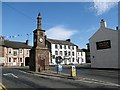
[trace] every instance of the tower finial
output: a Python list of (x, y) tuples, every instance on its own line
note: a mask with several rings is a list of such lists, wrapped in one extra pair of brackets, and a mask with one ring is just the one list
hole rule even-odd
[(39, 16), (41, 16), (40, 11), (38, 15)]
[(37, 29), (41, 29), (41, 18), (42, 20), (40, 13), (40, 11), (37, 18)]

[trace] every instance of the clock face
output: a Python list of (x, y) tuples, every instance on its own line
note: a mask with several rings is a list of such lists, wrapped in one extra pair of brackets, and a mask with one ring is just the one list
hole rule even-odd
[(42, 44), (43, 40), (41, 37), (39, 40)]

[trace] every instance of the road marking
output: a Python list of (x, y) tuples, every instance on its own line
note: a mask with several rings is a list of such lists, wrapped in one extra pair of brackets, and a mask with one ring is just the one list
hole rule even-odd
[(26, 74), (27, 74), (27, 72), (20, 70), (19, 71)]
[(9, 76), (10, 75), (16, 78), (18, 78), (18, 76), (17, 76), (12, 73), (7, 73), (2, 75), (7, 76)]
[(84, 78), (80, 80), (76, 80), (74, 81), (79, 81), (89, 83), (93, 83), (106, 85), (115, 86), (120, 87), (120, 85), (118, 84), (113, 83), (109, 82), (102, 81), (94, 79)]
[[(119, 84), (111, 83), (112, 82), (107, 82), (99, 80), (87, 78), (81, 78), (83, 79), (76, 80), (74, 81), (79, 81), (89, 83), (93, 83), (100, 84), (114, 86), (118, 86), (116, 87), (120, 86)], [(42, 75), (33, 73), (31, 74), (37, 76), (48, 77), (46, 78), (50, 77), (48, 78), (54, 78), (58, 79), (60, 77), (54, 77)], [(19, 71), (23, 73), (30, 74), (30, 73), (20, 70)]]
[(60, 77), (54, 77), (43, 75), (34, 73), (30, 73), (20, 70), (19, 71), (26, 74), (36, 75), (34, 76), (39, 76), (47, 78), (51, 78), (60, 79)]

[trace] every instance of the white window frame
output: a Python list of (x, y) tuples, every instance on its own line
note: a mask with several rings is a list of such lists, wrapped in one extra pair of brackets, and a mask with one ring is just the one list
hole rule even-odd
[(23, 50), (21, 49), (19, 49), (18, 52), (19, 54), (23, 54)]

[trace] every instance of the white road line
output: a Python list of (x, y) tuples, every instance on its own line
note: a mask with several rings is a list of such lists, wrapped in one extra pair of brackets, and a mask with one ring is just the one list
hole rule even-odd
[(85, 81), (85, 78), (81, 80), (75, 80), (78, 81), (89, 83), (93, 83), (106, 85), (113, 86), (118, 86), (116, 87), (120, 86), (119, 84), (117, 84), (109, 82), (101, 81), (93, 79), (91, 79), (87, 80), (87, 78)]
[(26, 74), (31, 74), (32, 75), (44, 77), (48, 78), (52, 78), (59, 79), (59, 77), (54, 77), (43, 75), (38, 74), (34, 73), (30, 73), (20, 70), (19, 71)]
[(18, 76), (17, 76), (12, 73), (7, 73), (2, 75), (6, 76), (10, 76), (10, 75), (16, 78), (18, 78)]
[[(74, 81), (79, 81), (89, 83), (93, 83), (100, 84), (114, 86), (118, 86), (116, 87), (120, 86), (119, 84), (111, 83), (112, 82), (107, 82), (99, 80), (87, 78), (83, 78), (80, 80), (76, 80)], [(34, 73), (34, 74), (31, 75), (46, 77), (59, 79), (58, 78), (60, 77), (54, 77), (48, 76), (37, 74)], [(26, 71), (18, 70), (23, 73), (29, 74), (31, 73), (24, 72)]]
[(26, 74), (27, 74), (27, 72), (20, 70), (19, 71)]

